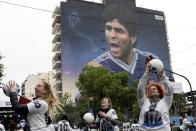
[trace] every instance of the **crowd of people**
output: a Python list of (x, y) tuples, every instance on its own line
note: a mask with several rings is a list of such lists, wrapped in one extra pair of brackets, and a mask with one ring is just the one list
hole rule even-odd
[[(152, 131), (150, 130), (171, 131), (170, 125), (169, 116), (169, 109), (172, 103), (173, 95), (173, 90), (168, 79), (163, 70), (156, 75), (159, 79), (158, 83), (157, 81), (148, 80), (148, 76), (150, 73), (151, 68), (151, 64), (147, 62), (146, 70), (140, 80), (138, 86), (137, 92), (137, 96), (141, 109), (139, 120), (140, 131)], [(69, 123), (68, 119), (66, 115), (62, 116), (62, 120), (55, 125), (51, 124), (51, 119), (56, 111), (56, 107), (60, 107), (60, 103), (54, 94), (51, 86), (47, 83), (42, 81), (37, 84), (35, 88), (35, 94), (36, 96), (33, 101), (26, 104), (20, 104), (18, 100), (15, 84), (14, 80), (9, 82), (10, 92), (10, 99), (12, 106), (16, 113), (22, 113), (27, 115), (27, 122), (25, 130), (38, 131), (55, 131), (56, 128), (59, 131), (65, 131), (78, 130), (76, 129), (72, 129)], [(101, 100), (101, 110), (98, 111), (95, 122), (91, 123), (86, 122), (87, 128), (89, 130), (95, 130), (99, 129), (101, 131), (119, 131), (118, 124), (118, 117), (116, 111), (112, 107), (111, 99), (106, 97)], [(186, 116), (182, 122), (188, 124), (185, 122)], [(17, 130), (21, 131), (24, 129), (20, 128)]]
[[(110, 107), (112, 107), (111, 102), (109, 98), (103, 98), (101, 104), (102, 110), (97, 113), (96, 119), (94, 123), (86, 123), (86, 126), (84, 127), (79, 127), (75, 124), (71, 125), (69, 122), (67, 115), (62, 115), (61, 120), (56, 123), (50, 123), (48, 126), (48, 131), (101, 131), (105, 131), (109, 129), (102, 129), (107, 127), (107, 125), (111, 125), (107, 128), (109, 128), (114, 131), (141, 131), (141, 128), (139, 124), (139, 121), (134, 120), (130, 122), (125, 122), (125, 125), (121, 126), (117, 126), (119, 125), (118, 120), (118, 118), (116, 114), (110, 112), (114, 112), (116, 111)], [(180, 125), (178, 125), (177, 126), (176, 121), (170, 121), (170, 125), (171, 131), (195, 131), (196, 129), (195, 122), (190, 120), (187, 113), (184, 113), (179, 121), (180, 121)], [(0, 121), (0, 131), (28, 131), (28, 129), (26, 129), (27, 121), (23, 118), (17, 121), (13, 121), (12, 118), (9, 124), (8, 124), (4, 122)], [(107, 122), (111, 122), (112, 120), (117, 122), (114, 123), (114, 122), (110, 124)], [(108, 117), (109, 119), (107, 120), (107, 115)], [(114, 129), (111, 127), (115, 127)]]
[(1, 115), (0, 120), (0, 131), (9, 130), (11, 131), (16, 130), (20, 131), (25, 128), (26, 122), (26, 120), (24, 116), (21, 116), (17, 114), (12, 114), (8, 115)]

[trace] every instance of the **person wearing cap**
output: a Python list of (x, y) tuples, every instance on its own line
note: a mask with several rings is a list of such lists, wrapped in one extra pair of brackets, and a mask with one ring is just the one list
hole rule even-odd
[(150, 81), (148, 85), (148, 76), (150, 73), (152, 66), (149, 61), (146, 66), (146, 70), (145, 72), (139, 81), (137, 92), (137, 98), (141, 108), (139, 119), (140, 130), (143, 131), (153, 131), (157, 130), (162, 131), (171, 131), (170, 125), (169, 114), (169, 110), (172, 104), (173, 96), (173, 89), (169, 81), (167, 75), (166, 77), (165, 73), (163, 69), (162, 71), (157, 73), (158, 78), (159, 78), (157, 82), (155, 81)]

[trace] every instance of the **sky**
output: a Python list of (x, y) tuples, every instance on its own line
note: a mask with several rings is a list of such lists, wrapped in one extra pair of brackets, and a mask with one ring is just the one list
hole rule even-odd
[[(0, 14), (1, 18), (0, 23), (0, 52), (4, 57), (1, 63), (3, 63), (5, 67), (4, 73), (5, 73), (3, 80), (4, 83), (10, 80), (15, 80), (20, 84), (31, 74), (36, 74), (40, 72), (47, 72), (52, 70), (52, 42), (53, 37), (51, 33), (52, 31), (52, 13), (22, 7), (8, 4), (0, 0)], [(150, 9), (162, 11), (165, 13), (167, 26), (168, 36), (171, 51), (172, 67), (174, 71), (185, 76), (190, 80), (193, 90), (196, 90), (196, 55), (195, 57), (196, 45), (195, 39), (196, 31), (196, 16), (195, 18), (196, 7), (195, 9), (196, 1), (194, 0), (189, 0), (185, 1), (179, 0), (136, 0), (136, 6), (145, 8)], [(8, 2), (46, 10), (53, 11), (56, 5), (60, 5), (60, 0), (3, 0)], [(176, 82), (182, 82), (184, 92), (190, 91), (189, 85), (185, 79), (174, 75)], [(100, 0), (92, 0), (95, 2)]]

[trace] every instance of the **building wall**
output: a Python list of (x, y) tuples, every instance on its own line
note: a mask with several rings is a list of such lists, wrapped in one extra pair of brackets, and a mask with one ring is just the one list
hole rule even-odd
[(35, 75), (33, 74), (28, 76), (24, 82), (23, 81), (22, 88), (22, 95), (29, 99), (33, 99), (31, 98), (35, 97), (35, 87), (37, 83), (41, 81), (45, 81), (49, 83), (51, 85), (53, 84), (53, 80), (52, 73), (50, 70), (48, 73), (39, 73)]

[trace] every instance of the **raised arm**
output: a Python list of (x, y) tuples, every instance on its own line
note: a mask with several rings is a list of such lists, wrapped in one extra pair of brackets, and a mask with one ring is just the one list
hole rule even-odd
[(173, 87), (172, 87), (170, 82), (167, 76), (166, 76), (164, 71), (160, 73), (159, 76), (160, 77), (159, 82), (161, 84), (164, 86), (165, 95), (168, 96), (169, 96), (173, 95), (174, 89), (173, 91)]
[(21, 113), (28, 113), (28, 109), (27, 104), (19, 104), (19, 103), (16, 90), (17, 90), (15, 86), (15, 81), (11, 81), (9, 82), (10, 90), (10, 100), (13, 108), (16, 112)]
[(140, 78), (137, 90), (137, 97), (138, 99), (142, 99), (145, 95), (146, 88), (148, 80), (148, 76), (151, 66), (149, 62), (146, 66), (146, 70), (142, 77)]

